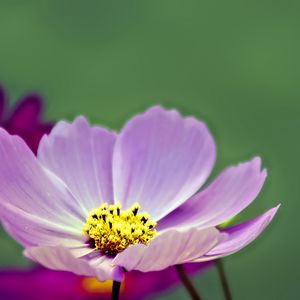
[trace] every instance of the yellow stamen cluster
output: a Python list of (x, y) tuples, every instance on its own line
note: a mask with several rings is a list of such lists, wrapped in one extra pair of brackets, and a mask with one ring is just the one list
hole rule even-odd
[(146, 212), (138, 213), (140, 207), (137, 203), (127, 210), (122, 210), (120, 204), (110, 205), (105, 203), (98, 208), (93, 210), (87, 218), (86, 223), (83, 230), (84, 234), (88, 234), (92, 241), (93, 245), (98, 250), (107, 255), (113, 256), (122, 251), (130, 245), (135, 244), (146, 244), (155, 236), (156, 232), (155, 228), (156, 222), (151, 221), (150, 216)]

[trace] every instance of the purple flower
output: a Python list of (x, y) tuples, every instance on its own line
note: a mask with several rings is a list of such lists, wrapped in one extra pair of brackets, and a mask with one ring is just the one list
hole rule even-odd
[[(0, 272), (0, 300), (40, 300), (41, 298), (44, 300), (70, 300), (94, 300), (98, 299), (107, 300), (111, 298), (112, 281), (99, 282), (96, 278), (85, 277), (76, 275), (68, 272), (53, 271), (45, 268), (37, 268), (30, 270), (9, 270)], [(144, 299), (146, 295), (153, 295), (167, 290), (179, 283), (179, 278), (174, 268), (170, 267), (159, 272), (152, 272), (144, 273), (137, 271), (127, 272), (120, 291), (122, 300), (137, 300)], [(199, 272), (199, 264), (188, 264), (185, 266), (190, 275)], [(201, 271), (210, 265), (207, 263), (201, 263)]]
[(0, 86), (0, 126), (4, 128), (11, 134), (15, 134), (21, 136), (34, 153), (36, 153), (40, 139), (44, 134), (49, 133), (53, 125), (47, 121), (47, 123), (40, 120), (42, 112), (42, 98), (38, 94), (32, 93), (22, 97), (19, 102), (10, 114), (7, 110), (8, 98), (6, 94), (4, 89)]
[(215, 145), (212, 137), (204, 124), (191, 117), (184, 118), (175, 110), (167, 111), (157, 106), (130, 120), (118, 134), (99, 127), (91, 127), (84, 117), (79, 117), (71, 124), (62, 121), (57, 124), (49, 135), (42, 138), (36, 158), (19, 137), (10, 135), (4, 130), (0, 130), (0, 153), (2, 160), (0, 167), (0, 202), (2, 222), (7, 231), (24, 246), (26, 256), (50, 269), (70, 271), (81, 275), (94, 276), (101, 280), (123, 280), (125, 269), (147, 272), (162, 270), (172, 265), (190, 262), (203, 262), (229, 255), (243, 248), (258, 236), (276, 214), (277, 207), (254, 219), (239, 225), (220, 230), (216, 227), (245, 209), (256, 197), (263, 185), (267, 171), (261, 171), (260, 158), (226, 169), (206, 188), (197, 193), (208, 177), (215, 163)]
[[(40, 295), (43, 294), (43, 300), (54, 299), (60, 300), (67, 299), (80, 299), (85, 300), (100, 299), (110, 299), (111, 283), (105, 284), (99, 282), (94, 278), (88, 278), (75, 275), (71, 273), (52, 271), (44, 268), (35, 268), (31, 270), (14, 270), (0, 271), (0, 299), (6, 300), (13, 299), (31, 300), (40, 299)], [(40, 139), (45, 133), (49, 133), (52, 127), (51, 123), (42, 121), (41, 116), (43, 104), (43, 100), (40, 95), (33, 93), (28, 94), (21, 98), (16, 106), (9, 113), (8, 108), (9, 100), (4, 89), (0, 85), (0, 125), (10, 133), (21, 136), (34, 153), (36, 153)], [(159, 272), (152, 272), (144, 273), (136, 271), (126, 273), (125, 279), (121, 289), (122, 299), (127, 300), (141, 299), (147, 294), (155, 294), (167, 289), (179, 283), (179, 278), (173, 268), (168, 268)], [(212, 264), (202, 263), (186, 264), (186, 270), (192, 275), (204, 270)]]

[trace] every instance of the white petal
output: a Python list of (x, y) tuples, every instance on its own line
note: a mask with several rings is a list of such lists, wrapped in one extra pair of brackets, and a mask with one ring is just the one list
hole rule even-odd
[(188, 262), (206, 253), (215, 246), (222, 237), (218, 230), (214, 228), (210, 228), (205, 230), (199, 230), (194, 228), (189, 230), (172, 229), (161, 232), (147, 245), (139, 244), (130, 246), (122, 252), (117, 255), (114, 260), (114, 264), (124, 267), (127, 271), (136, 270), (145, 272), (162, 270), (172, 265)]
[(143, 114), (136, 116), (125, 125), (117, 139), (113, 159), (113, 180), (115, 200), (121, 202), (126, 209), (136, 202), (140, 202), (142, 210), (148, 211), (154, 220), (158, 220), (184, 202), (200, 188), (210, 174), (215, 161), (215, 145), (212, 137), (205, 125), (192, 117), (184, 118), (175, 110), (168, 111), (157, 106), (150, 109)]
[(46, 168), (50, 170), (58, 176), (65, 182), (72, 192), (83, 204), (87, 215), (93, 209), (99, 206), (103, 202), (113, 203), (112, 178), (112, 156), (115, 139), (115, 134), (105, 129), (98, 127), (91, 127), (85, 118), (79, 116), (73, 123), (59, 122), (54, 128), (49, 136), (44, 136), (40, 143), (38, 151), (38, 159)]
[(32, 245), (52, 245), (61, 239), (82, 239), (82, 230), (84, 223), (84, 218), (80, 204), (61, 180), (41, 166), (34, 155), (21, 138), (10, 135), (2, 129), (0, 129), (0, 156), (2, 160), (0, 166), (0, 214), (1, 220), (8, 231), (20, 242), (25, 246)]
[(62, 247), (34, 247), (30, 248), (26, 248), (24, 252), (25, 256), (34, 261), (50, 269), (54, 270), (69, 271), (74, 273), (78, 275), (82, 275), (96, 277), (101, 281), (110, 280), (114, 280), (121, 281), (124, 275), (122, 269), (112, 265), (112, 259), (105, 257), (100, 255), (90, 259), (77, 258), (69, 249)]

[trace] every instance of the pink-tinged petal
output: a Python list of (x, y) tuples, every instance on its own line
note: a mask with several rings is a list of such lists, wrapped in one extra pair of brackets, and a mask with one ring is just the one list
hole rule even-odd
[(147, 245), (139, 244), (130, 246), (122, 252), (117, 255), (113, 261), (114, 264), (124, 267), (127, 271), (136, 270), (145, 272), (162, 270), (172, 265), (185, 263), (205, 254), (215, 246), (223, 236), (216, 228), (210, 228), (205, 230), (194, 229), (171, 229), (160, 233)]
[(136, 202), (141, 204), (142, 209), (150, 213), (153, 219), (158, 220), (180, 205), (198, 190), (210, 174), (215, 161), (215, 143), (205, 124), (191, 117), (184, 118), (175, 110), (167, 111), (161, 107), (157, 106), (150, 109), (143, 114), (136, 116), (125, 125), (117, 139), (113, 159), (113, 179), (115, 200), (122, 203), (126, 209)]
[(53, 172), (65, 182), (75, 196), (82, 201), (87, 212), (99, 206), (103, 202), (113, 202), (112, 181), (112, 156), (115, 139), (115, 134), (99, 127), (91, 127), (85, 118), (79, 116), (73, 123), (59, 122), (54, 128), (49, 136), (44, 136), (41, 141), (38, 151), (38, 159), (45, 167)]
[(93, 258), (89, 259), (79, 258), (75, 256), (73, 252), (66, 248), (57, 246), (59, 247), (39, 247), (25, 248), (24, 255), (28, 258), (50, 269), (54, 270), (69, 271), (79, 275), (91, 276), (96, 277), (101, 281), (110, 280), (115, 280), (120, 281), (123, 279), (124, 275), (122, 268), (112, 265), (112, 259), (104, 256), (98, 255)]
[(90, 244), (84, 244), (82, 243), (77, 245), (75, 244), (72, 245), (72, 242), (68, 243), (65, 243), (65, 247), (69, 249), (75, 257), (80, 258), (81, 258), (85, 257), (95, 252), (95, 248), (91, 248)]
[(0, 218), (7, 230), (19, 241), (25, 246), (30, 245), (52, 245), (61, 239), (75, 239), (82, 240), (82, 230), (85, 220), (80, 202), (72, 195), (64, 183), (52, 173), (41, 166), (34, 155), (22, 139), (16, 136), (12, 136), (2, 129), (0, 129), (0, 155), (1, 159), (0, 170)]
[(276, 207), (271, 209), (264, 214), (258, 217), (244, 223), (227, 228), (226, 228), (221, 231), (227, 234), (227, 238), (220, 242), (217, 246), (212, 249), (205, 255), (201, 258), (194, 260), (196, 262), (212, 260), (235, 253), (249, 244), (258, 237), (267, 226), (271, 222), (277, 211), (280, 205)]
[(40, 245), (47, 245), (68, 244), (76, 241), (82, 244), (86, 243), (86, 237), (78, 229), (70, 227), (72, 225), (65, 225), (58, 223), (46, 221), (47, 220), (32, 214), (24, 212), (22, 209), (13, 206), (1, 205), (0, 203), (2, 224), (6, 231), (16, 239), (19, 243), (25, 247), (28, 247)]
[(262, 187), (266, 177), (266, 170), (261, 171), (261, 162), (259, 157), (252, 160), (229, 168), (224, 171), (204, 190), (200, 192), (187, 201), (181, 206), (174, 211), (158, 223), (158, 228), (163, 229), (171, 227), (192, 227), (205, 228), (218, 225), (236, 215), (245, 208), (256, 198)]

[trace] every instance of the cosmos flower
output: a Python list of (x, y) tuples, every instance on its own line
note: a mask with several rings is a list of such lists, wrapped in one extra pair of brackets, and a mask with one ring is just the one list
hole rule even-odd
[[(88, 300), (101, 297), (101, 299), (109, 299), (110, 295), (111, 283), (101, 283), (94, 278), (88, 278), (64, 272), (57, 272), (42, 268), (36, 268), (28, 270), (9, 270), (0, 272), (0, 298), (4, 300), (15, 299), (39, 299), (43, 290), (43, 298), (54, 299), (81, 299)], [(9, 100), (4, 88), (0, 86), (0, 125), (10, 133), (21, 136), (34, 153), (36, 153), (39, 142), (43, 134), (49, 133), (53, 125), (49, 122), (45, 122), (41, 120), (42, 115), (43, 99), (39, 94), (33, 93), (28, 94), (22, 97), (14, 108), (9, 113), (8, 108)], [(138, 271), (127, 273), (121, 291), (122, 299), (140, 299), (146, 295), (156, 294), (165, 290), (174, 285), (179, 283), (179, 278), (173, 268), (168, 268), (162, 271), (143, 273)], [(184, 266), (190, 275), (197, 274), (213, 264), (201, 263), (197, 263)], [(51, 288), (54, 284), (57, 288), (55, 289)]]
[(42, 110), (42, 98), (40, 95), (33, 93), (27, 95), (21, 98), (19, 102), (11, 112), (8, 112), (7, 105), (8, 107), (8, 98), (3, 87), (0, 86), (0, 126), (4, 128), (11, 134), (15, 134), (21, 136), (34, 153), (36, 153), (39, 142), (41, 138), (44, 134), (49, 133), (53, 125), (49, 122), (44, 122), (41, 120)]
[[(107, 300), (111, 298), (112, 281), (100, 282), (95, 278), (80, 276), (67, 272), (53, 271), (42, 267), (29, 270), (8, 270), (0, 272), (0, 300), (40, 300), (41, 298), (44, 300), (70, 300), (94, 300), (98, 299)], [(152, 272), (144, 273), (137, 271), (127, 272), (123, 283), (120, 292), (122, 300), (138, 300), (145, 299), (146, 296), (155, 295), (169, 289), (179, 283), (179, 278), (173, 266), (158, 272)], [(199, 273), (199, 263), (197, 264), (189, 264), (185, 265), (186, 271), (191, 275)], [(212, 264), (202, 262), (201, 267), (202, 272)]]
[(244, 223), (220, 230), (217, 226), (245, 209), (256, 197), (263, 185), (267, 172), (261, 169), (260, 158), (226, 169), (210, 184), (199, 192), (212, 170), (215, 160), (215, 145), (212, 137), (204, 124), (191, 117), (184, 118), (175, 110), (167, 111), (158, 105), (130, 120), (118, 134), (99, 127), (91, 127), (84, 117), (79, 117), (73, 123), (59, 122), (49, 135), (42, 138), (36, 158), (20, 137), (10, 135), (4, 130), (0, 130), (0, 153), (2, 160), (0, 167), (0, 196), (1, 220), (6, 230), (25, 247), (25, 256), (51, 269), (70, 271), (81, 275), (94, 276), (102, 281), (112, 279), (116, 281), (123, 280), (125, 271), (135, 270), (145, 272), (162, 270), (172, 265), (190, 262), (203, 262), (226, 256), (243, 248), (258, 236), (276, 214), (277, 207), (256, 218)]

